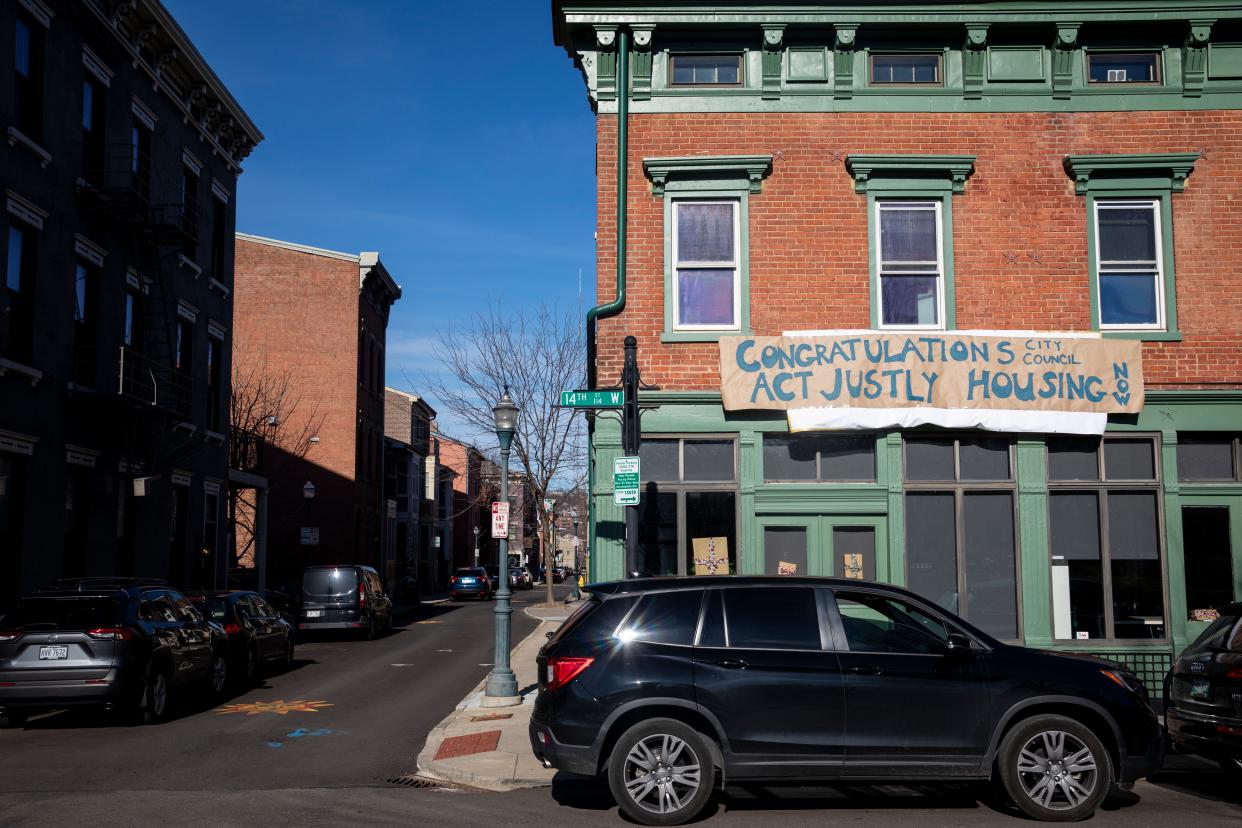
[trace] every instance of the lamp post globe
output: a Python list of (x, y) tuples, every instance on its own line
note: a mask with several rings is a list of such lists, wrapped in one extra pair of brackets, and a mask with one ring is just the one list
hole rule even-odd
[[(482, 703), (484, 707), (513, 706), (521, 703), (516, 677), (510, 666), (511, 609), (508, 564), (507, 532), (499, 541), (498, 558), (500, 584), (495, 596), (495, 646), (494, 667), (487, 677)], [(508, 504), (508, 466), (510, 450), (517, 423), (519, 409), (510, 397), (506, 386), (503, 394), (493, 408), (501, 459), (500, 500)]]

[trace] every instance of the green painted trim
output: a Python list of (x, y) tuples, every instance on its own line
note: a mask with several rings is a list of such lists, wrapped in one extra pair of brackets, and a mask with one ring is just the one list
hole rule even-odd
[(761, 193), (763, 179), (772, 171), (772, 155), (754, 155), (750, 156), (701, 156), (644, 158), (643, 163), (644, 170), (652, 182), (652, 194), (657, 197), (665, 195), (665, 189), (670, 179), (711, 180), (715, 189), (721, 189), (721, 181), (739, 178), (746, 180), (750, 193)]
[[(750, 317), (749, 242), (749, 197), (753, 184), (735, 189), (703, 189), (683, 190), (678, 187), (679, 181), (670, 181), (660, 189), (663, 197), (664, 295), (664, 325), (660, 338), (661, 343), (716, 342), (723, 335), (749, 335), (753, 333)], [(673, 281), (674, 276), (673, 225), (673, 205), (676, 200), (725, 199), (738, 201), (739, 251), (738, 271), (739, 285), (738, 329), (704, 330), (675, 330), (675, 315)], [(763, 156), (768, 162), (770, 169), (770, 156)], [(706, 170), (706, 165), (699, 170)]]
[(963, 194), (965, 190), (965, 181), (974, 172), (975, 156), (939, 155), (873, 155), (851, 154), (846, 157), (845, 167), (855, 180), (855, 192), (861, 194), (869, 192), (875, 185), (883, 186), (882, 179), (898, 179), (902, 190), (925, 190), (928, 194), (939, 193), (949, 190), (955, 194)]
[(871, 330), (880, 330), (879, 311), (880, 282), (878, 269), (877, 232), (875, 213), (875, 202), (877, 198), (939, 200), (941, 204), (942, 242), (944, 274), (944, 317), (942, 330), (950, 331), (956, 329), (955, 284), (952, 202), (950, 190), (946, 187), (935, 189), (930, 187), (911, 189), (898, 188), (877, 190), (873, 185), (867, 193), (868, 233), (868, 254), (870, 302), (869, 317)]
[(1168, 179), (1168, 184), (1160, 189), (1169, 189), (1174, 192), (1183, 192), (1186, 178), (1191, 174), (1200, 153), (1169, 153), (1160, 154), (1067, 155), (1062, 162), (1066, 172), (1074, 181), (1077, 195), (1084, 195), (1101, 190), (1131, 189), (1123, 180), (1150, 178), (1154, 172), (1157, 180)]
[[(1086, 193), (1089, 282), (1089, 296), (1092, 330), (1101, 331), (1099, 304), (1098, 273), (1098, 253), (1096, 233), (1096, 202), (1101, 199), (1132, 198), (1148, 198), (1158, 200), (1160, 207), (1161, 243), (1164, 282), (1163, 286), (1165, 311), (1164, 330), (1120, 330), (1110, 329), (1101, 333), (1105, 338), (1132, 339), (1147, 341), (1182, 341), (1182, 334), (1178, 328), (1174, 244), (1171, 196), (1173, 178), (1164, 179), (1164, 186), (1128, 188), (1124, 179), (1107, 179), (1109, 186), (1105, 186), (1105, 182), (1092, 178), (1088, 181)], [(1140, 179), (1145, 184), (1153, 183), (1148, 179)], [(1066, 157), (1067, 170), (1070, 157)]]
[(1017, 538), (1019, 551), (1018, 574), (1020, 581), (1020, 622), (1024, 640), (1028, 645), (1043, 646), (1053, 643), (1051, 588), (1051, 565), (1045, 447), (1043, 439), (1017, 439), (1015, 448), (1018, 512)]

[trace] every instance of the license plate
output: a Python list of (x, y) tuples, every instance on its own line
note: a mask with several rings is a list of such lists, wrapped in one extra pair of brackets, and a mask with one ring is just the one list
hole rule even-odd
[(306, 617), (311, 618), (316, 618), (322, 616), (322, 610), (306, 610)]
[(1211, 693), (1211, 689), (1210, 682), (1205, 679), (1197, 679), (1192, 681), (1190, 693), (1190, 697), (1194, 699), (1206, 699), (1210, 697)]
[(68, 650), (67, 646), (40, 646), (39, 656), (40, 660), (54, 660), (67, 659), (68, 655)]

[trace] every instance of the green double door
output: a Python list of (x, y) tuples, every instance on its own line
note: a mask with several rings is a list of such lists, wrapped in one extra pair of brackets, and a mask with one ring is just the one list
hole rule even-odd
[(869, 515), (834, 515), (800, 516), (762, 516), (758, 518), (764, 575), (785, 574), (840, 577), (862, 580), (889, 581), (886, 517)]
[(1242, 496), (1184, 492), (1180, 497), (1182, 548), (1182, 570), (1178, 579), (1171, 578), (1171, 589), (1184, 589), (1187, 619), (1186, 626), (1187, 640), (1192, 639), (1208, 626), (1211, 610), (1224, 604), (1242, 599)]

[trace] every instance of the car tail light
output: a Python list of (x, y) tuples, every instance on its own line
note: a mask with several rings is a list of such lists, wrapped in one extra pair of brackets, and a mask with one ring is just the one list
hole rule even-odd
[(231, 635), (239, 634), (242, 631), (238, 623), (230, 622), (225, 624), (223, 628), (225, 633)]
[[(1235, 680), (1242, 680), (1242, 668), (1233, 668), (1226, 674), (1225, 678)], [(0, 633), (0, 640), (3, 640), (3, 633)]]
[(89, 630), (85, 633), (92, 638), (104, 640), (132, 640), (135, 636), (132, 630), (122, 627), (104, 627)]
[(591, 665), (594, 659), (590, 657), (549, 657), (547, 664), (547, 690), (555, 690), (567, 684)]
[(359, 581), (358, 586), (358, 605), (360, 609), (364, 607), (366, 602), (366, 587), (364, 582)]
[(14, 641), (22, 637), (24, 634), (20, 631), (4, 630), (0, 630), (0, 642)]

